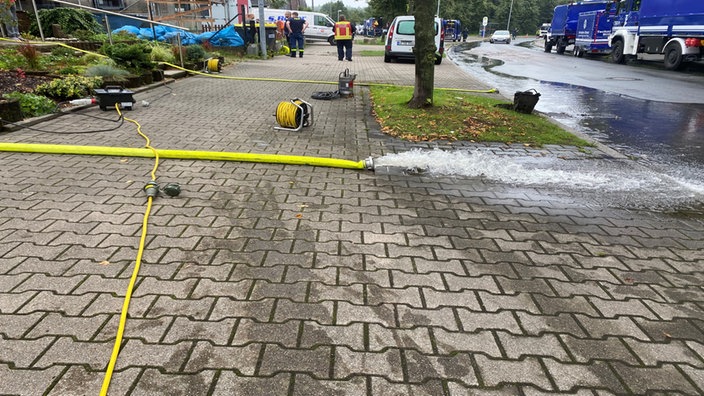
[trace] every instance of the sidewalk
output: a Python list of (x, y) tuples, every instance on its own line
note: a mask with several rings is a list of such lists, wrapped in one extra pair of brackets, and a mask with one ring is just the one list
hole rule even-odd
[[(377, 395), (704, 394), (704, 223), (701, 208), (682, 214), (605, 206), (602, 197), (555, 188), (517, 186), (474, 178), (412, 174), (391, 170), (366, 171), (279, 164), (164, 159), (157, 170), (158, 183), (179, 182), (183, 192), (176, 198), (161, 196), (154, 201), (140, 274), (131, 302), (123, 345), (110, 386), (111, 395)], [(155, 163), (151, 159), (0, 152), (0, 394), (98, 395), (114, 341), (122, 302), (136, 258), (146, 200), (142, 189)], [(568, 147), (526, 148), (518, 146), (402, 142), (382, 134), (374, 120), (364, 82), (413, 85), (413, 64), (385, 64), (381, 57), (363, 57), (357, 44), (353, 62), (337, 62), (334, 46), (309, 44), (303, 58), (247, 61), (224, 69), (223, 76), (288, 79), (284, 82), (193, 77), (135, 95), (137, 103), (125, 116), (137, 120), (155, 148), (297, 155), (358, 160), (416, 148), (481, 149), (508, 157), (529, 158), (536, 156), (627, 166), (605, 152), (584, 153)], [(116, 119), (115, 113), (92, 108), (32, 126), (58, 134), (24, 130), (0, 134), (1, 142), (144, 147), (131, 122), (105, 133), (66, 133), (110, 128), (116, 124), (89, 116)], [(315, 124), (298, 132), (274, 131), (276, 104), (297, 97), (313, 103)], [(436, 87), (488, 89), (446, 59), (435, 69)], [(357, 76), (354, 98), (325, 101), (308, 99), (313, 92), (337, 90), (338, 74), (348, 68)]]

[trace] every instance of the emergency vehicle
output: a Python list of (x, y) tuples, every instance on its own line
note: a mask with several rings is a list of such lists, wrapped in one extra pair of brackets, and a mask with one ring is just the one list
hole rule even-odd
[(609, 37), (612, 59), (616, 63), (625, 63), (629, 57), (635, 57), (639, 54), (658, 54), (663, 55), (665, 67), (670, 70), (675, 70), (681, 68), (685, 62), (700, 61), (704, 56), (704, 1), (698, 0), (622, 0), (618, 5), (612, 33)]

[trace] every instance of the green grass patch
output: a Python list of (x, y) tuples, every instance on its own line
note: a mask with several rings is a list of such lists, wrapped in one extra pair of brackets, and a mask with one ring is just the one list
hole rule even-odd
[(484, 142), (521, 143), (526, 145), (539, 147), (546, 144), (567, 145), (582, 147), (593, 145), (561, 128), (542, 116), (535, 114), (522, 114), (509, 109), (496, 106), (511, 104), (508, 102), (482, 96), (471, 95), (463, 92), (434, 89), (434, 106), (426, 109), (411, 109), (406, 106), (413, 93), (413, 87), (370, 86), (370, 90), (375, 114), (382, 127), (382, 131), (393, 136), (412, 141), (427, 141), (438, 140)]
[(383, 56), (385, 52), (384, 50), (363, 50), (358, 53), (362, 56)]

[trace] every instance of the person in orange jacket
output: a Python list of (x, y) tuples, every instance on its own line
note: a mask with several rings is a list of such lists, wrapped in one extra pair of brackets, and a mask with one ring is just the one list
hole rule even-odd
[(348, 61), (352, 61), (352, 50), (353, 40), (355, 33), (355, 26), (349, 21), (347, 21), (345, 15), (339, 15), (339, 21), (334, 26), (334, 30), (336, 45), (337, 43), (338, 60), (342, 61), (345, 57)]

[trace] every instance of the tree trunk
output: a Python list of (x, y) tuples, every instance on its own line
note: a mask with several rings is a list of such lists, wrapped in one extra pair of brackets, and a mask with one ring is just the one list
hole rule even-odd
[(418, 1), (414, 3), (414, 9), (413, 14), (415, 18), (415, 44), (414, 48), (415, 58), (415, 86), (413, 96), (408, 103), (408, 108), (418, 108), (429, 107), (433, 105), (434, 70), (436, 46), (435, 45), (435, 24), (434, 15), (436, 3), (431, 1)]

